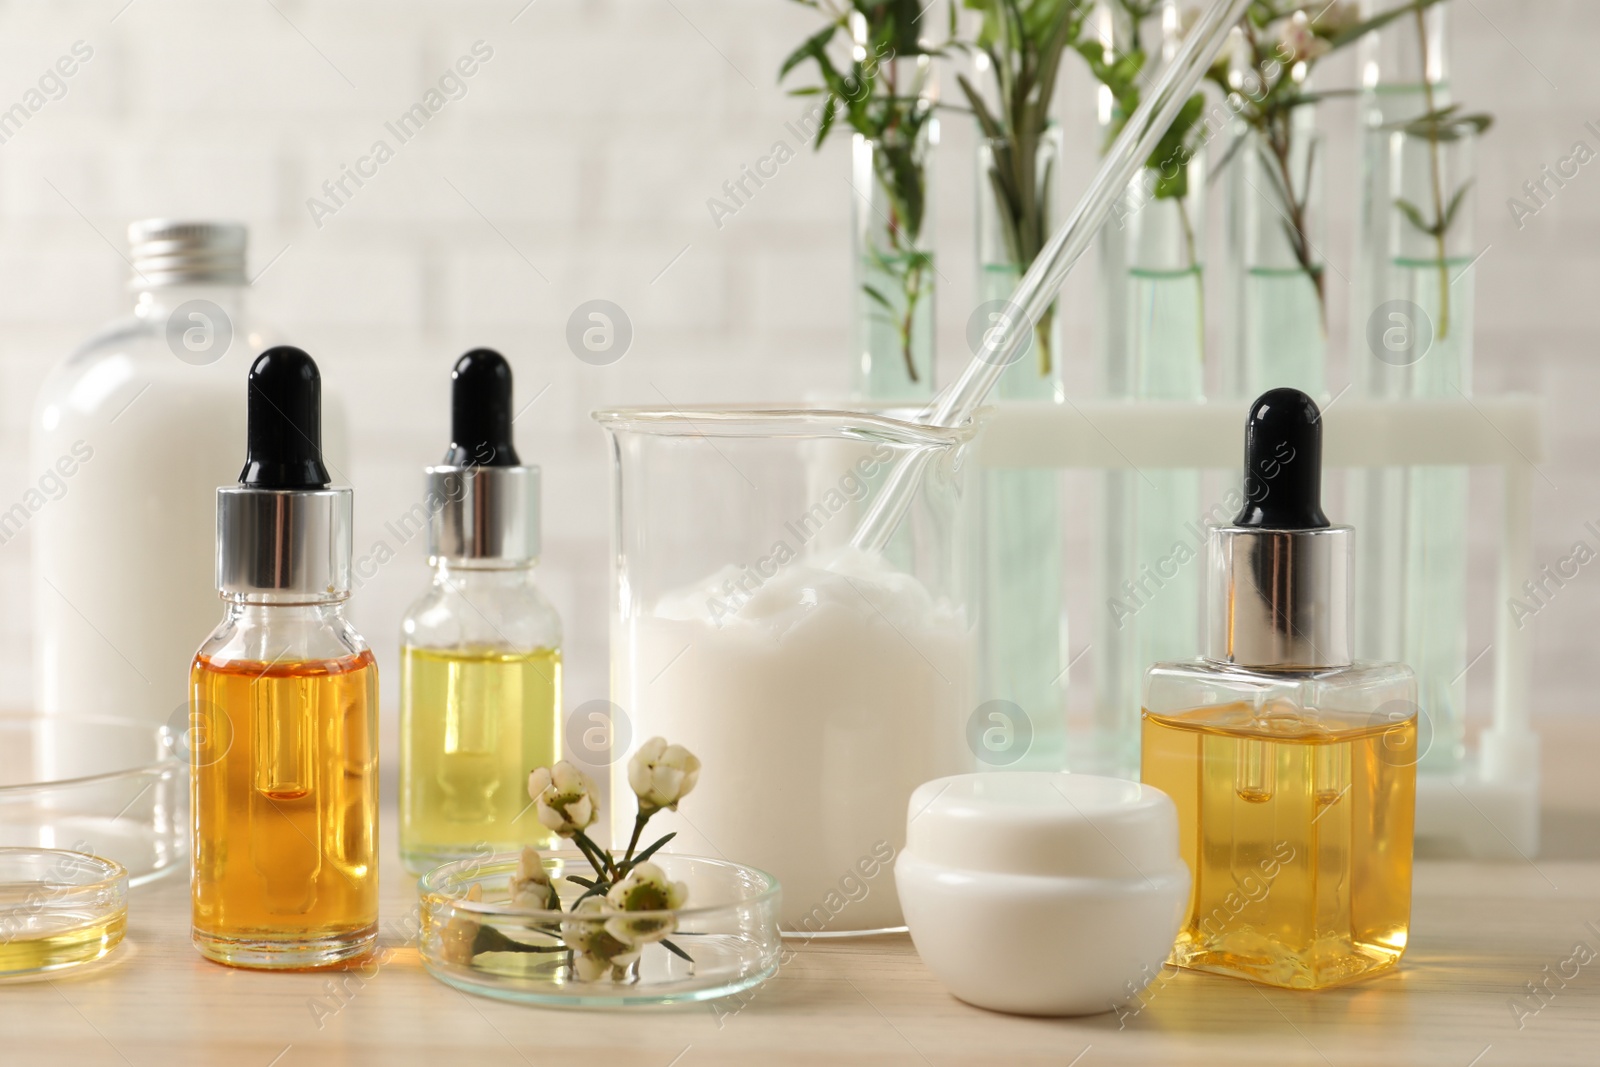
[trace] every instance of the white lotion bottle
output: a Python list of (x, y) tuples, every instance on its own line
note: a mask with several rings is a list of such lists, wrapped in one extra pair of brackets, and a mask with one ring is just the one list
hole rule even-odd
[[(195, 636), (212, 628), (217, 610), (214, 570), (217, 486), (235, 483), (245, 434), (244, 382), (253, 356), (268, 343), (248, 316), (245, 226), (228, 222), (148, 220), (130, 224), (133, 314), (108, 326), (53, 369), (38, 395), (31, 422), (29, 476), (44, 492), (20, 513), (0, 514), (0, 531), (11, 537), (25, 523), (33, 545), (34, 692), (43, 714), (128, 718), (181, 730), (186, 726), (188, 673)], [(39, 772), (53, 778), (151, 759), (153, 752), (45, 753)], [(343, 419), (330, 403), (330, 461), (341, 459)]]

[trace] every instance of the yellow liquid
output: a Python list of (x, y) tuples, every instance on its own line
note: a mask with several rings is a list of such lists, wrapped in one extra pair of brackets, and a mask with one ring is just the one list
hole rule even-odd
[(377, 670), (371, 651), (338, 660), (271, 664), (236, 661), (218, 665), (198, 656), (192, 671), (193, 715), (199, 731), (193, 757), (192, 792), (194, 816), (193, 940), (203, 956), (245, 967), (294, 968), (326, 965), (363, 954), (375, 940), (378, 914), (376, 835), (378, 788), (376, 757)]
[(8, 939), (0, 939), (0, 978), (16, 975), (46, 972), (95, 960), (107, 954), (123, 939), (126, 925), (126, 912), (119, 912), (113, 915), (98, 917), (79, 925), (73, 925), (73, 919), (66, 916), (49, 915), (49, 925), (59, 927), (55, 932), (32, 933)]
[(531, 770), (560, 760), (561, 653), (554, 649), (514, 652), (486, 649), (438, 650), (407, 647), (402, 650), (400, 815), (402, 856), (408, 869), (419, 874), (452, 859), (549, 843), (549, 836), (530, 810), (526, 784)]
[(1405, 949), (1410, 915), (1415, 794), (1416, 719), (1376, 725), (1360, 715), (1345, 723), (1322, 715), (1314, 722), (1275, 708), (1265, 713), (1237, 704), (1166, 715), (1143, 714), (1142, 780), (1169, 793), (1178, 808), (1181, 851), (1194, 877), (1188, 913), (1169, 962), (1176, 965), (1291, 988), (1315, 990), (1395, 967)]

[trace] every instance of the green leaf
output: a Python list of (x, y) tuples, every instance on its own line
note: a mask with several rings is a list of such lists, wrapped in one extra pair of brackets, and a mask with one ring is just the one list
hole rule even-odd
[(1440, 125), (1462, 106), (1458, 104), (1451, 104), (1413, 117), (1385, 124), (1378, 128), (1387, 131), (1415, 132), (1419, 136), (1425, 136), (1427, 128)]
[(667, 949), (675, 955), (690, 963), (694, 962), (693, 958), (684, 950), (669, 940), (663, 940), (661, 943), (663, 947)]
[(1444, 212), (1440, 225), (1440, 234), (1447, 232), (1453, 223), (1455, 217), (1464, 200), (1465, 195), (1473, 182), (1469, 180), (1456, 191)]
[(1427, 234), (1434, 235), (1434, 228), (1426, 222), (1420, 210), (1408, 201), (1402, 198), (1397, 198), (1394, 202), (1395, 206), (1417, 230)]
[(1110, 84), (1110, 69), (1104, 58), (1105, 48), (1099, 41), (1080, 41), (1072, 46), (1089, 66), (1091, 72), (1099, 82)]
[(1410, 120), (1381, 127), (1388, 130), (1398, 129), (1409, 136), (1441, 143), (1451, 143), (1459, 140), (1465, 135), (1463, 131), (1470, 129), (1474, 135), (1481, 134), (1492, 126), (1494, 120), (1488, 113), (1457, 114), (1461, 105), (1457, 104), (1431, 112)]
[(630, 869), (646, 861), (673, 838), (677, 835), (675, 831), (667, 834), (639, 853), (634, 859)]
[[(862, 289), (870, 299), (883, 308), (892, 318), (897, 314), (896, 310), (887, 298), (876, 288), (867, 284), (863, 284)], [(877, 265), (886, 272), (890, 269), (887, 264), (880, 261)]]
[[(1162, 197), (1161, 187), (1163, 183), (1181, 185), (1183, 193), (1187, 191), (1186, 172), (1189, 160), (1186, 145), (1186, 139), (1204, 111), (1205, 97), (1197, 93), (1188, 98), (1147, 159), (1146, 167), (1157, 172), (1157, 196)], [(1183, 194), (1169, 191), (1167, 197)], [(1169, 168), (1177, 172), (1173, 175), (1166, 174)]]
[(492, 926), (493, 925), (480, 925), (476, 933), (470, 950), (472, 955), (489, 952), (543, 953), (567, 951), (565, 945), (540, 946), (528, 944), (511, 939)]
[(991, 140), (1003, 140), (1004, 134), (999, 123), (990, 112), (982, 97), (963, 74), (957, 74), (958, 86), (966, 97), (985, 137)]
[(1022, 262), (1027, 257), (1019, 224), (1022, 212), (1017, 191), (1008, 172), (1000, 167), (991, 167), (988, 175), (991, 188), (1004, 223), (1001, 228), (1009, 259), (1014, 264), (1025, 270), (1029, 263)]
[[(1282, 216), (1293, 201), (1292, 190), (1286, 185), (1277, 160), (1264, 144), (1258, 147), (1258, 156), (1261, 163), (1261, 170), (1266, 176), (1277, 198), (1276, 213)], [(1291, 244), (1296, 235), (1291, 233)], [(1246, 134), (1245, 139), (1251, 138), (1252, 134)]]
[(1316, 139), (1312, 139), (1307, 147), (1306, 158), (1302, 182), (1302, 188), (1309, 198), (1313, 183), (1313, 177), (1316, 172), (1315, 167), (1316, 155), (1321, 142)]
[(835, 22), (808, 38), (793, 52), (786, 58), (781, 66), (778, 78), (780, 82), (797, 66), (809, 58), (819, 58), (819, 61), (825, 61), (825, 48), (840, 27)]
[(821, 147), (834, 123), (837, 113), (837, 97), (830, 95), (824, 106), (823, 114), (819, 123), (818, 130), (813, 145), (814, 151), (820, 151)]
[(1335, 89), (1308, 91), (1302, 91), (1297, 94), (1302, 103), (1316, 103), (1326, 99), (1333, 99), (1356, 96), (1370, 90), (1351, 88)]
[(1395, 20), (1432, 6), (1442, 0), (1412, 0), (1414, 1), (1385, 11), (1327, 39), (1330, 48), (1336, 50), (1363, 37), (1367, 34), (1382, 28)]
[(897, 55), (906, 56), (921, 54), (926, 51), (921, 42), (920, 23), (923, 8), (919, 0), (882, 0), (886, 18), (886, 30)]
[(1167, 199), (1180, 200), (1187, 196), (1189, 189), (1188, 168), (1185, 163), (1170, 177), (1158, 170), (1152, 188), (1152, 194), (1155, 199)]
[[(1053, 97), (1061, 58), (1068, 44), (1077, 38), (1082, 28), (1082, 17), (1080, 11), (1059, 3), (1053, 21), (1047, 21), (1040, 26), (1045, 36), (1040, 51), (1037, 97), (1041, 104), (1041, 128), (1048, 119), (1048, 110)], [(1079, 18), (1073, 19), (1073, 14), (1079, 14)]]
[(1251, 135), (1247, 133), (1234, 135), (1228, 147), (1213, 168), (1210, 181), (1214, 182), (1223, 172), (1227, 166), (1235, 157)]

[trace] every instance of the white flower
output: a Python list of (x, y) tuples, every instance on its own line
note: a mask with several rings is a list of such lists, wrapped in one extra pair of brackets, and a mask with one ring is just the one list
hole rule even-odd
[(687, 900), (688, 890), (684, 883), (670, 881), (660, 866), (649, 861), (636, 865), (622, 881), (613, 886), (606, 896), (606, 900), (619, 911), (660, 911), (680, 909)]
[(610, 935), (625, 944), (637, 947), (665, 939), (676, 929), (676, 920), (673, 916), (628, 917), (625, 912), (670, 912), (682, 907), (687, 899), (688, 893), (686, 884), (670, 881), (660, 866), (647, 862), (636, 866), (625, 879), (614, 886), (606, 896), (607, 903), (617, 914), (606, 921), (605, 928)]
[(589, 776), (567, 761), (559, 761), (552, 768), (539, 767), (529, 775), (529, 795), (536, 805), (536, 813), (540, 823), (560, 836), (569, 838), (593, 824), (599, 816), (598, 790)]
[(585, 952), (574, 952), (572, 966), (575, 980), (583, 982), (592, 982), (601, 980), (611, 972), (613, 965), (610, 960)]
[(1298, 12), (1283, 24), (1279, 34), (1277, 56), (1286, 65), (1312, 61), (1331, 50), (1331, 46), (1313, 32), (1310, 24), (1303, 12)]
[(510, 901), (515, 905), (533, 908), (556, 910), (560, 909), (559, 895), (544, 869), (542, 859), (538, 851), (530, 847), (525, 847), (519, 858), (517, 870), (509, 883)]
[(701, 765), (699, 759), (681, 745), (669, 745), (664, 738), (656, 737), (645, 742), (630, 760), (628, 768), (628, 783), (639, 798), (641, 815), (647, 815), (661, 808), (676, 810), (679, 801), (694, 789)]
[(585, 898), (572, 909), (570, 919), (563, 920), (561, 928), (563, 943), (573, 952), (589, 952), (593, 948), (596, 938), (603, 933), (603, 917), (608, 911), (605, 901), (601, 896)]
[(1248, 65), (1250, 61), (1244, 37), (1239, 28), (1235, 27), (1228, 32), (1227, 39), (1213, 61), (1208, 76), (1220, 82), (1232, 83), (1231, 73), (1235, 68)]
[(574, 954), (572, 962), (574, 977), (580, 981), (597, 981), (609, 975), (615, 980), (626, 977), (626, 969), (639, 957), (640, 949), (615, 938), (607, 928), (606, 918), (613, 912), (607, 901), (599, 897), (590, 897), (579, 903), (573, 910), (569, 919), (563, 920), (561, 929), (563, 942)]
[(1322, 36), (1330, 38), (1335, 37), (1353, 28), (1361, 22), (1361, 14), (1357, 0), (1335, 0), (1314, 16), (1312, 27), (1315, 32)]
[[(469, 965), (473, 957), (473, 947), (480, 929), (479, 923), (458, 913), (448, 920), (441, 933), (440, 944), (440, 955), (448, 963), (463, 966)], [(464, 899), (470, 901), (479, 901), (482, 897), (481, 885), (474, 883), (466, 892)]]

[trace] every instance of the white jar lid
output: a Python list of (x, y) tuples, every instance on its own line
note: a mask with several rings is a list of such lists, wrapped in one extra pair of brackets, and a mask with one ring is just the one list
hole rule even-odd
[(1183, 866), (1179, 853), (1177, 814), (1173, 801), (1159, 789), (1124, 779), (1054, 772), (995, 772), (959, 775), (928, 781), (915, 790), (909, 802), (906, 852), (937, 865), (971, 872), (1099, 878), (1156, 877)]

